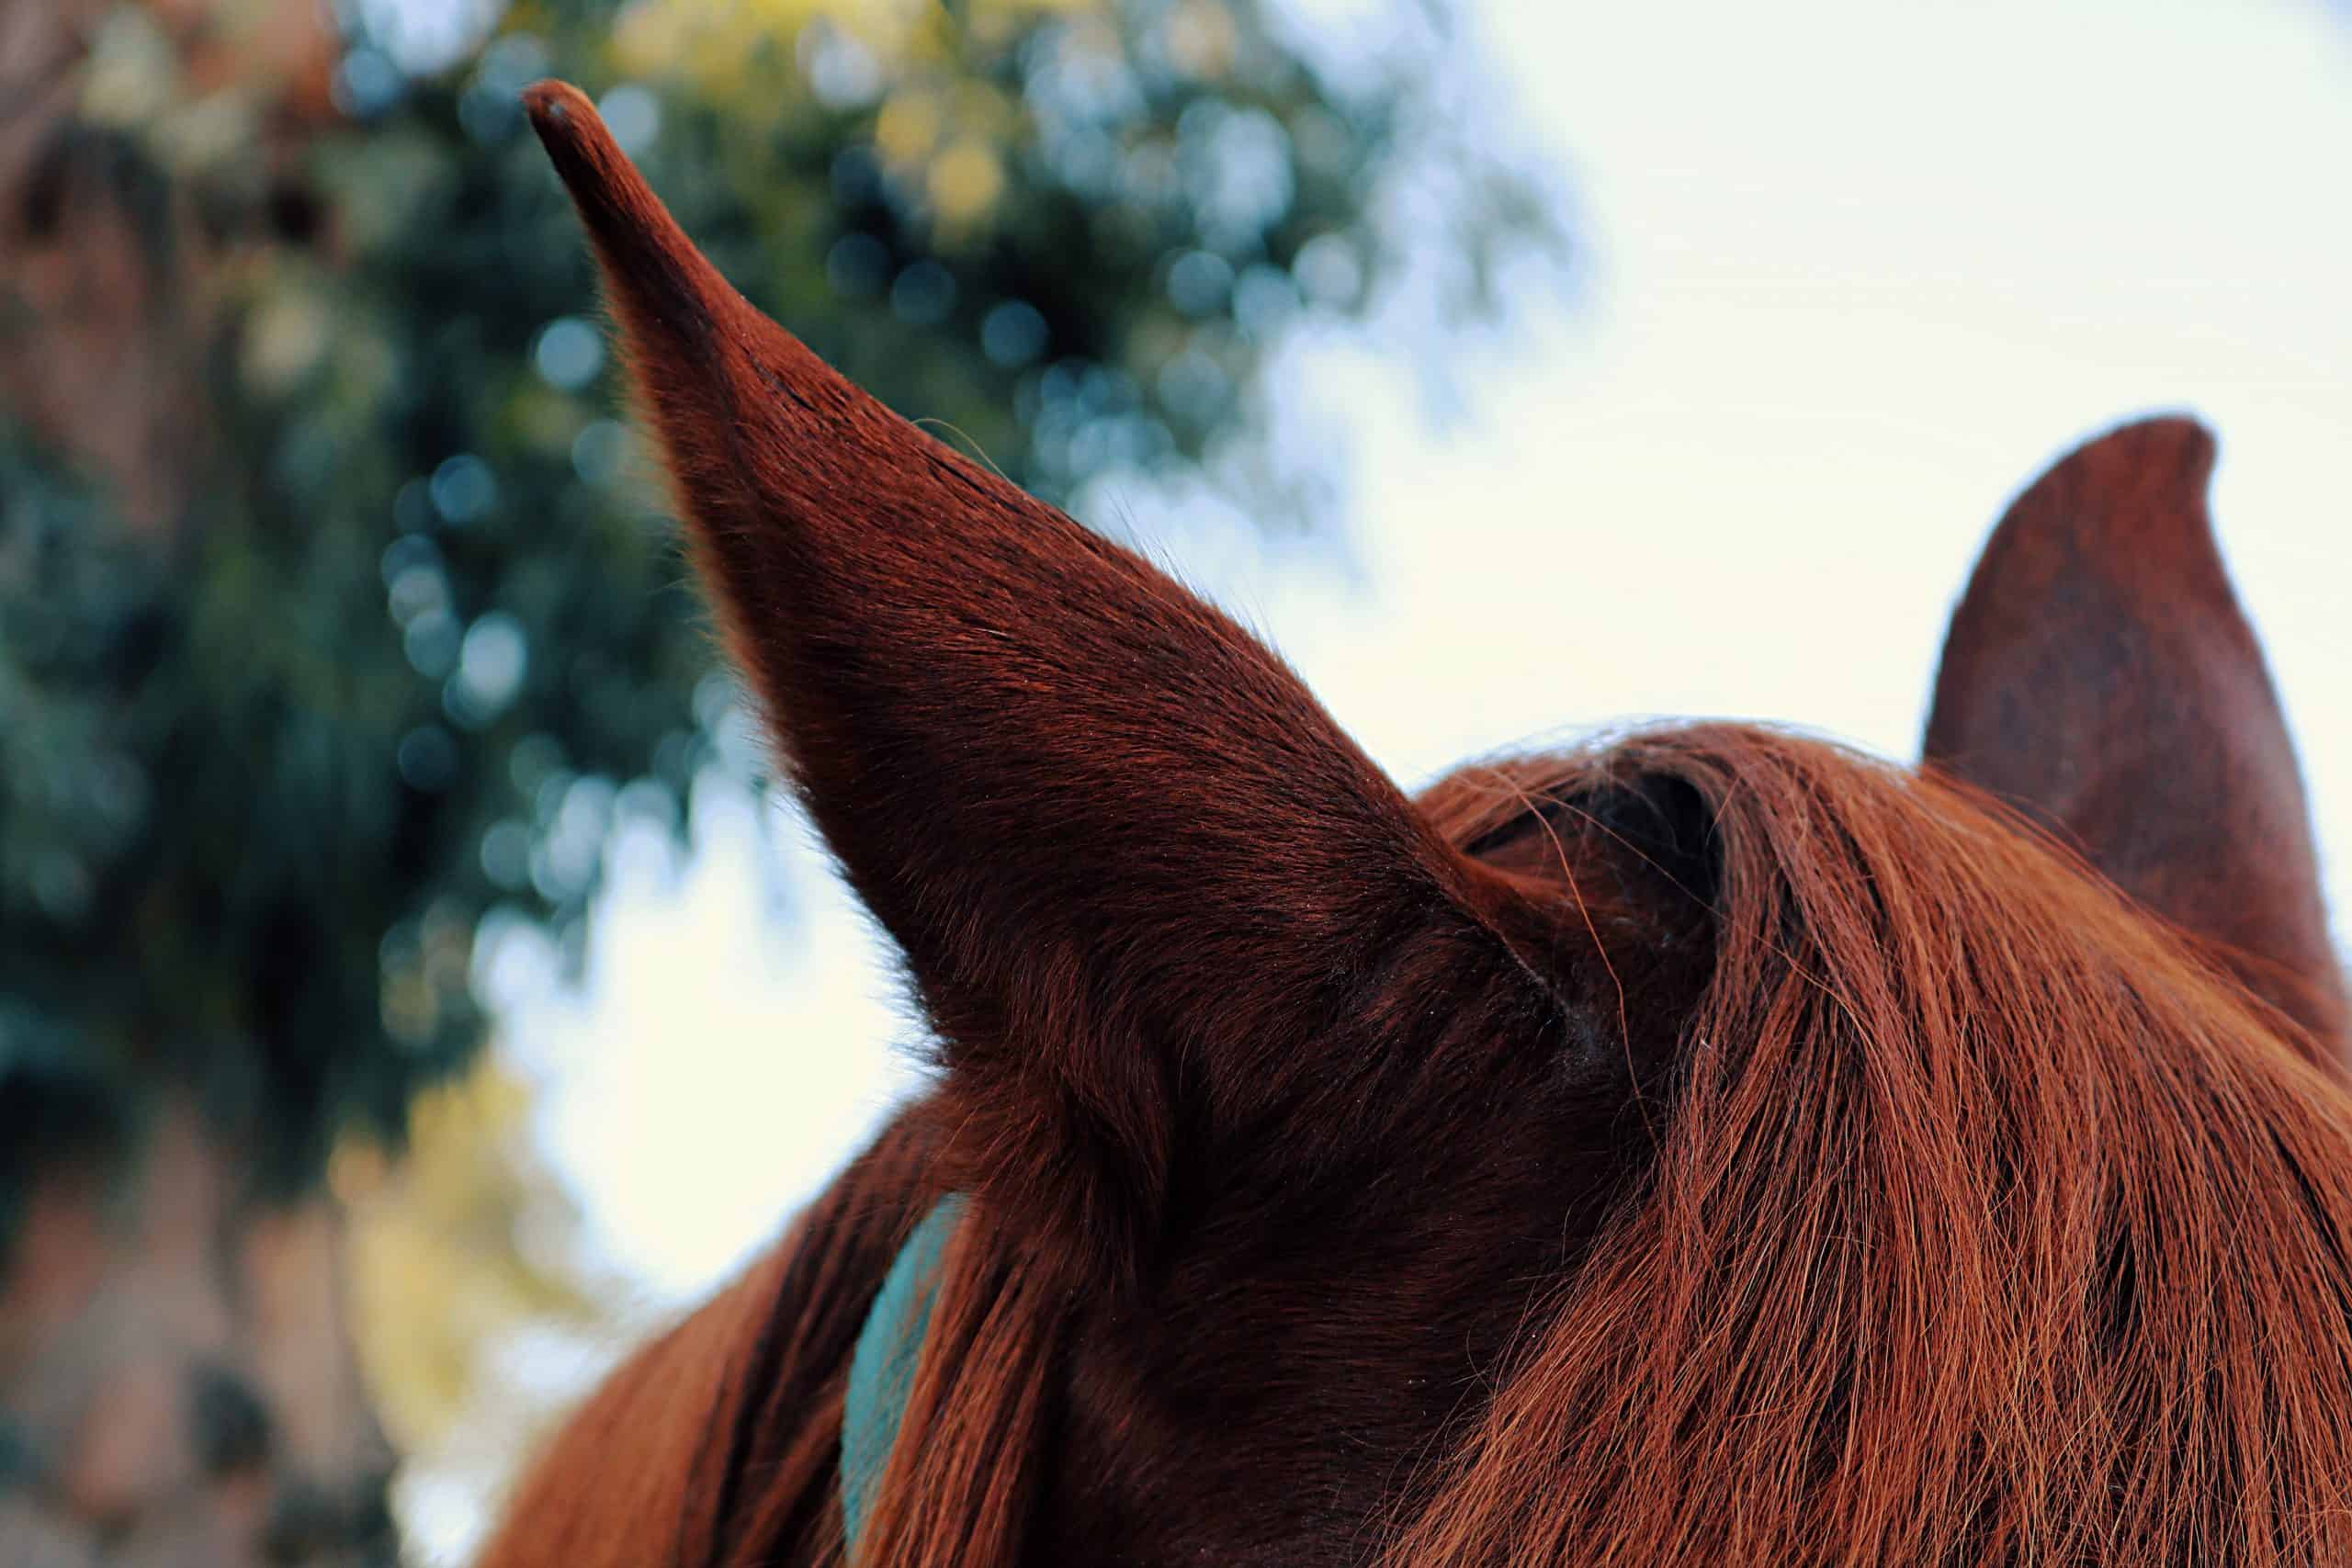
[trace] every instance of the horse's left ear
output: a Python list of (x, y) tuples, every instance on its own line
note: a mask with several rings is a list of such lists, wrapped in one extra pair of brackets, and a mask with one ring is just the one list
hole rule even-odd
[(2160, 915), (2211, 943), (2254, 989), (2340, 1048), (2346, 1030), (2344, 977), (2330, 944), (2308, 807), (2284, 716), (2255, 635), (2231, 587), (2211, 531), (2206, 496), (2216, 451), (2211, 433), (2190, 419), (2163, 418), (2125, 425), (2075, 450), (2017, 498), (1992, 536), (1950, 629), (1925, 739), (1926, 760), (2051, 821), (2108, 876)]
[(736, 293), (684, 236), (576, 90), (547, 83), (526, 95), (533, 120), (590, 231), (649, 422), (666, 456), (688, 537), (737, 660), (758, 689), (801, 795), (860, 897), (899, 944), (943, 1049), (941, 1181), (980, 1188), (1003, 1209), (1048, 1210), (1030, 1235), (1078, 1238), (1088, 1258), (1130, 1259), (1181, 1198), (1212, 1185), (1291, 1194), (1302, 1171), (1348, 1168), (1391, 1118), (1433, 1098), (1392, 1091), (1394, 1075), (1437, 1074), (1458, 1092), (1538, 1055), (1498, 1044), (1548, 1040), (1572, 1051), (1552, 972), (1536, 968), (1518, 892), (1439, 835), (1269, 649), (1151, 566), (916, 430), (850, 383)]

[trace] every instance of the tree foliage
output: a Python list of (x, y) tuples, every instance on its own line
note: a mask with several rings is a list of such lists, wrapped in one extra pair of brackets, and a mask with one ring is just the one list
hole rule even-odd
[[(639, 817), (674, 826), (729, 701), (643, 460), (616, 407), (582, 246), (515, 103), (526, 81), (559, 73), (588, 85), (687, 227), (750, 296), (876, 393), (1055, 500), (1104, 477), (1198, 473), (1248, 490), (1248, 399), (1272, 348), (1301, 321), (1362, 318), (1406, 254), (1388, 198), (1409, 183), (1456, 320), (1487, 312), (1498, 258), (1559, 252), (1541, 188), (1471, 144), (1438, 145), (1419, 57), (1440, 37), (1419, 14), (1370, 14), (1422, 43), (1321, 66), (1282, 15), (1255, 0), (833, 5), (815, 0), (523, 0), (485, 39), (432, 56), (390, 6), (362, 5), (330, 60), (334, 114), (303, 118), (300, 72), (217, 67), (260, 54), (173, 30), (188, 8), (117, 5), (87, 33), (72, 95), (7, 197), (17, 243), (39, 245), (65, 201), (112, 203), (158, 304), (130, 334), (150, 350), (167, 328), (195, 397), (146, 448), (180, 454), (160, 480), (96, 438), (122, 410), (96, 395), (61, 410), (29, 377), (0, 400), (0, 1142), (81, 1104), (88, 1127), (132, 1118), (158, 1085), (190, 1092), (254, 1138), (275, 1185), (306, 1183), (342, 1126), (398, 1128), (415, 1087), (463, 1062), (483, 1030), (469, 980), (474, 931), (492, 910), (576, 934), (615, 823)], [(12, 270), (0, 271), (0, 350), (72, 332)], [(215, 35), (254, 7), (222, 3), (205, 14)], [(1286, 497), (1246, 495), (1278, 518)]]

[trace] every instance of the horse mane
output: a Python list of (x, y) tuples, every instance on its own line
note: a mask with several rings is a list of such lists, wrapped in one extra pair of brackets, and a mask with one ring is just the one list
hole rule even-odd
[(840, 1562), (843, 1529), (835, 1482), (844, 1371), (868, 1305), (898, 1250), (929, 1203), (931, 1151), (923, 1127), (912, 1122), (893, 1124), (813, 1202), (777, 1244), (684, 1321), (635, 1353), (571, 1416), (526, 1470), (504, 1508), (504, 1524), (478, 1559), (484, 1568), (566, 1568), (585, 1562), (695, 1564)]
[(1674, 1562), (2226, 1562), (2352, 1560), (2352, 1330), (2344, 1237), (2352, 1223), (2352, 1106), (2312, 1037), (2230, 974), (2223, 956), (2162, 925), (2032, 827), (1962, 785), (1761, 729), (1701, 726), (1638, 739), (1548, 782), (1572, 795), (1601, 774), (1669, 773), (1705, 797), (1721, 860), (1718, 968), (1680, 1043), (1672, 1111), (1646, 1192), (1622, 1213), (1518, 1353), (1474, 1433), (1421, 1492), (1389, 1555), (1400, 1565)]
[[(1464, 771), (1421, 800), (1443, 836), (1464, 845), (1527, 816), (1590, 829), (1597, 799), (1670, 780), (1704, 805), (1718, 956), (1653, 1107), (1656, 1155), (1573, 1274), (1558, 1282), (1453, 1436), (1365, 1540), (1366, 1558), (1401, 1566), (1657, 1562), (2232, 1562), (2352, 1559), (2352, 1517), (2324, 1503), (2352, 1494), (2351, 1104), (2310, 1033), (2247, 989), (2219, 953), (2154, 919), (2041, 830), (1964, 785), (1768, 728), (1705, 724), (1650, 731), (1571, 755)], [(539, 1464), (485, 1568), (597, 1559), (735, 1565), (843, 1562), (834, 1470), (849, 1345), (898, 1245), (939, 1190), (939, 1132), (919, 1106), (843, 1175), (770, 1257), (614, 1380)], [(965, 1224), (943, 1263), (940, 1301), (861, 1560), (925, 1568), (1014, 1563), (1057, 1425), (1050, 1387), (1063, 1312), (1014, 1224)]]

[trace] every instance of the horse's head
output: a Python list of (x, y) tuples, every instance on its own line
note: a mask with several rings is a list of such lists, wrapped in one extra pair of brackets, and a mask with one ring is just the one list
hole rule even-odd
[[(2352, 1361), (2339, 1240), (2352, 1190), (2324, 1152), (2348, 1122), (2321, 1059), (2340, 1041), (2343, 1001), (2287, 732), (2203, 513), (2210, 439), (2177, 419), (2130, 426), (2071, 456), (2011, 509), (1957, 615), (1919, 774), (1736, 726), (1662, 730), (1563, 759), (1466, 769), (1410, 799), (1364, 757), (1275, 655), (1166, 576), (890, 415), (736, 295), (682, 234), (574, 91), (533, 89), (531, 116), (581, 210), (730, 650), (763, 701), (790, 774), (857, 893), (898, 943), (937, 1042), (937, 1086), (806, 1220), (786, 1247), (609, 1390), (525, 1497), (496, 1562), (659, 1551), (698, 1560), (838, 1561), (837, 1449), (851, 1348), (916, 1220), (960, 1193), (912, 1385), (854, 1554), (861, 1562), (1417, 1561), (2075, 1552), (2126, 1529), (2173, 1544), (2205, 1505), (2141, 1498), (2151, 1410), (2172, 1421), (2164, 1462), (2224, 1465), (2240, 1507), (2274, 1469), (2344, 1461), (2346, 1427), (2245, 1358)], [(2290, 1284), (2209, 1280), (2225, 1208)], [(579, 1466), (616, 1443), (636, 1457), (604, 1459), (632, 1522), (589, 1526)], [(2214, 1408), (2190, 1421), (2145, 1380), (2176, 1364)], [(2042, 1421), (2085, 1423), (2063, 1457), (2030, 1438)]]

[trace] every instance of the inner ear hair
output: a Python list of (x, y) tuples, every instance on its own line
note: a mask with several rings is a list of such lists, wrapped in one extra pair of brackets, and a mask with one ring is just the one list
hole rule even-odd
[(1720, 892), (1720, 850), (1713, 808), (1696, 784), (1664, 771), (1611, 772), (1553, 790), (1526, 790), (1526, 808), (1476, 833), (1464, 847), (1465, 854), (1502, 870), (1540, 874), (1569, 872), (1598, 860), (1613, 865), (1620, 882), (1644, 881), (1699, 909), (1713, 910)]

